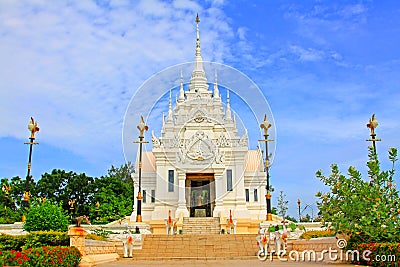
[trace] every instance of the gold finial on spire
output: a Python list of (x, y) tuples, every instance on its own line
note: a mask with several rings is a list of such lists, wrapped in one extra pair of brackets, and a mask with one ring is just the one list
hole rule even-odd
[(197, 12), (196, 19), (196, 23), (199, 23), (200, 21), (198, 13)]

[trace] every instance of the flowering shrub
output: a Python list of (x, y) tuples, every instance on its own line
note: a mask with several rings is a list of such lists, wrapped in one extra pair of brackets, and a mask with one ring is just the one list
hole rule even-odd
[(0, 251), (0, 266), (7, 265), (7, 266), (34, 267), (77, 267), (81, 259), (81, 255), (78, 249), (74, 247), (47, 247), (43, 246), (45, 247), (32, 248), (25, 250), (21, 252), (13, 250), (9, 251)]
[[(360, 251), (360, 261), (353, 261), (353, 263), (371, 266), (400, 266), (400, 243), (362, 243), (354, 245), (353, 249)], [(372, 252), (365, 257), (369, 259), (368, 261), (362, 257), (364, 251), (370, 250)]]
[[(400, 239), (400, 225), (399, 221), (400, 211), (400, 193), (396, 187), (394, 178), (395, 170), (394, 164), (397, 160), (397, 149), (393, 148), (389, 148), (389, 157), (392, 167), (387, 171), (381, 170), (377, 155), (374, 149), (369, 147), (369, 160), (367, 163), (369, 179), (364, 181), (360, 172), (353, 167), (348, 168), (348, 176), (341, 174), (337, 165), (333, 163), (330, 176), (324, 176), (320, 170), (316, 175), (325, 185), (329, 187), (329, 191), (325, 193), (319, 192), (315, 195), (319, 198), (318, 207), (322, 215), (323, 221), (336, 233), (341, 233), (350, 237), (355, 243), (376, 242), (398, 242)], [(327, 222), (331, 222), (330, 226)]]

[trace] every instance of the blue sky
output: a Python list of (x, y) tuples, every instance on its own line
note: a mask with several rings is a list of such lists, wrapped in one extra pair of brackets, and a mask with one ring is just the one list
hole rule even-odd
[[(31, 116), (38, 120), (40, 129), (36, 139), (41, 144), (34, 147), (32, 174), (36, 179), (55, 168), (84, 172), (92, 176), (103, 176), (110, 166), (124, 164), (122, 133), (124, 115), (130, 100), (141, 85), (150, 77), (168, 67), (193, 60), (195, 44), (195, 14), (199, 12), (203, 60), (226, 64), (242, 72), (258, 85), (268, 102), (274, 115), (276, 130), (276, 154), (271, 170), (271, 181), (276, 190), (273, 197), (275, 203), (279, 190), (283, 190), (288, 197), (290, 214), (296, 215), (297, 197), (309, 205), (315, 201), (314, 192), (325, 189), (315, 177), (315, 171), (321, 169), (329, 175), (329, 164), (337, 162), (344, 173), (351, 164), (355, 166), (365, 174), (368, 130), (365, 126), (370, 116), (375, 113), (379, 123), (376, 134), (383, 140), (377, 145), (383, 165), (388, 166), (386, 154), (389, 147), (400, 147), (396, 132), (400, 131), (400, 3), (396, 1), (150, 1), (7, 1), (0, 1), (0, 134), (0, 177), (25, 176), (29, 148), (23, 144), (29, 136), (27, 125)], [(232, 107), (240, 114), (241, 107), (232, 102)]]

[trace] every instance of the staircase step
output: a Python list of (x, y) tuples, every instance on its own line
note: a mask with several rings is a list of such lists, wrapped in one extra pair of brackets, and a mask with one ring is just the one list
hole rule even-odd
[(226, 235), (204, 234), (199, 234), (195, 235), (175, 235), (171, 236), (163, 235), (145, 235), (142, 250), (134, 250), (134, 259), (235, 259), (255, 257), (258, 250), (256, 243), (256, 235), (250, 234), (242, 235)]
[(182, 230), (183, 234), (219, 234), (220, 232), (220, 227), (219, 218), (217, 217), (184, 217), (183, 219), (183, 223)]

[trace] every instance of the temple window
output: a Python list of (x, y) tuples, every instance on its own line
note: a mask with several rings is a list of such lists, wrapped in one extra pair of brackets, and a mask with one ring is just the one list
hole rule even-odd
[(227, 170), (227, 191), (233, 191), (232, 180), (232, 170)]
[(154, 203), (155, 201), (155, 190), (151, 190), (151, 203)]
[(168, 173), (168, 192), (174, 192), (174, 170), (169, 170)]
[(143, 190), (143, 200), (142, 198), (144, 204), (145, 202), (146, 204), (147, 196), (146, 190)]

